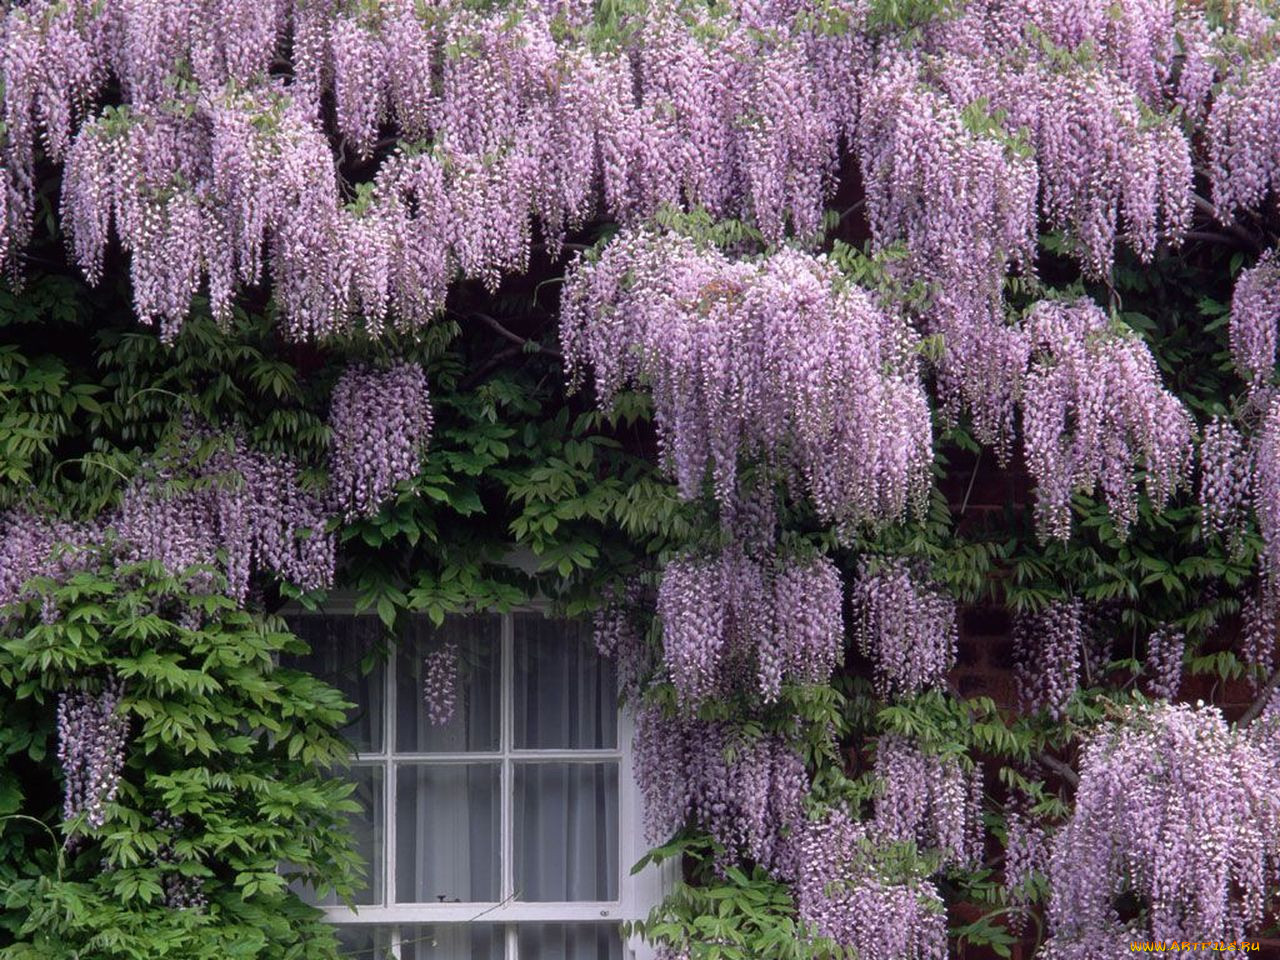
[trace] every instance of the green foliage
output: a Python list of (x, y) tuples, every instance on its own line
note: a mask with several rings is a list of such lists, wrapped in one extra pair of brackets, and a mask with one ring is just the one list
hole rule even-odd
[(748, 870), (729, 866), (721, 877), (714, 874), (715, 848), (711, 841), (694, 836), (681, 836), (650, 852), (634, 869), (671, 860), (682, 863), (700, 882), (678, 882), (673, 893), (644, 920), (630, 926), (653, 943), (673, 945), (697, 960), (832, 960), (850, 955), (833, 943), (809, 932), (797, 919), (789, 888), (758, 867)]
[[(45, 764), (53, 750), (52, 706), (60, 689), (94, 689), (111, 674), (123, 680), (127, 692), (118, 710), (130, 720), (131, 740), (120, 788), (102, 827), (91, 827), (82, 814), (60, 825), (65, 843), (24, 816), (0, 819), (4, 916), (0, 955), (5, 960), (201, 958), (332, 958), (336, 944), (318, 914), (287, 888), (292, 877), (349, 897), (362, 865), (352, 850), (346, 817), (359, 808), (350, 797), (353, 787), (328, 772), (348, 756), (339, 732), (347, 706), (336, 691), (305, 673), (276, 666), (280, 656), (306, 650), (279, 619), (250, 614), (221, 596), (199, 592), (149, 566), (117, 566), (108, 545), (96, 561), (61, 584), (36, 582), (37, 593), (11, 609), (0, 651), (0, 695), (7, 720), (2, 738), (4, 810), (25, 809), (38, 822), (54, 822), (59, 791)], [(164, 882), (172, 874), (200, 884), (208, 909), (184, 910), (164, 906)], [(156, 820), (157, 814), (181, 818), (183, 827), (176, 835)], [(172, 850), (162, 862), (156, 858), (162, 844)]]

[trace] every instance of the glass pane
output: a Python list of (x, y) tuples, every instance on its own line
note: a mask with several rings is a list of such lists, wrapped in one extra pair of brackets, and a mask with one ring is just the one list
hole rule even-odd
[[(382, 766), (357, 766), (347, 770), (336, 771), (335, 776), (354, 781), (357, 787), (351, 798), (362, 804), (362, 812), (351, 816), (350, 821), (356, 849), (367, 865), (365, 883), (355, 891), (354, 902), (365, 906), (383, 903), (383, 881), (384, 807), (383, 803), (384, 773)], [(320, 905), (338, 905), (341, 901), (333, 892), (321, 900), (316, 897), (313, 888), (296, 880), (291, 886), (303, 900)]]
[(499, 901), (499, 861), (500, 834), (499, 763), (469, 764), (404, 764), (397, 767), (396, 826), (396, 897), (399, 902)]
[(496, 925), (474, 924), (437, 924), (403, 927), (401, 935), (401, 960), (503, 960), (504, 949), (502, 928)]
[(617, 691), (614, 664), (596, 653), (588, 622), (550, 619), (537, 613), (522, 613), (514, 616), (515, 696), (515, 748), (520, 749), (613, 749), (617, 742)]
[(350, 960), (392, 960), (390, 928), (366, 925), (337, 926), (336, 932), (339, 945), (339, 955)]
[[(439, 629), (425, 616), (413, 616), (399, 649), (396, 686), (396, 752), (439, 752), (496, 751), (499, 745), (500, 717), (501, 618), (495, 615), (449, 616)], [(457, 653), (456, 699), (452, 717), (447, 724), (435, 724), (430, 719), (424, 697), (425, 659), (431, 653), (440, 650), (448, 644), (456, 645)]]
[(516, 765), (514, 811), (515, 847), (514, 864), (516, 899), (527, 901), (616, 901), (618, 889), (618, 765), (613, 762), (600, 763), (521, 763)]
[(621, 960), (623, 954), (621, 933), (618, 927), (605, 924), (529, 924), (518, 927), (518, 951), (520, 960)]
[(362, 672), (361, 663), (366, 656), (376, 653), (385, 633), (378, 618), (369, 616), (300, 614), (285, 618), (291, 630), (310, 645), (311, 653), (305, 656), (282, 657), (282, 664), (309, 672), (338, 689), (356, 708), (344, 732), (356, 752), (375, 753), (382, 751), (384, 671), (383, 657), (374, 655), (371, 672)]

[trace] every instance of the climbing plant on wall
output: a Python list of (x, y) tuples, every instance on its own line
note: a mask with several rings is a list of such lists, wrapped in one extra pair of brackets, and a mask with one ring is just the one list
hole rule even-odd
[[(341, 701), (315, 680), (276, 664), (297, 646), (276, 613), (348, 588), (385, 623), (548, 596), (568, 613), (590, 614), (640, 720), (635, 753), (655, 858), (681, 857), (685, 882), (638, 928), (670, 956), (926, 958), (1028, 938), (1048, 958), (1113, 956), (1136, 940), (1241, 939), (1273, 926), (1280, 837), (1274, 738), (1280, 546), (1280, 402), (1277, 398), (1277, 12), (1270, 3), (1108, 2), (452, 2), (27, 0), (0, 7), (0, 260), (0, 674), (2, 957), (332, 956), (333, 940), (288, 882), (350, 892), (359, 870), (342, 831)], [(964, 695), (949, 682), (964, 605), (1007, 608), (1020, 703)], [(965, 513), (982, 458), (1029, 484), (1001, 517)], [(1185, 689), (1218, 699), (1232, 684), (1251, 689), (1243, 716), (1177, 702)]]

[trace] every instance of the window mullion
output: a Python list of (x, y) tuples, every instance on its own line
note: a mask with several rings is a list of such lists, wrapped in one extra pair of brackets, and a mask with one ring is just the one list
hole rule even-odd
[(502, 615), (500, 698), (501, 707), (500, 736), (500, 749), (502, 753), (500, 817), (501, 845), (500, 849), (501, 899), (505, 903), (514, 895), (514, 871), (513, 804), (514, 784), (511, 754), (514, 741), (514, 619), (510, 613)]
[[(398, 788), (394, 758), (395, 743), (393, 739), (398, 706), (395, 701), (400, 657), (399, 637), (393, 639), (384, 672), (383, 761), (384, 765), (384, 826), (383, 837), (385, 845), (383, 853), (383, 905), (390, 905), (396, 902), (395, 884), (397, 875), (395, 866), (396, 836), (396, 792)], [(392, 956), (399, 958), (399, 931), (397, 927), (393, 933), (395, 946)]]

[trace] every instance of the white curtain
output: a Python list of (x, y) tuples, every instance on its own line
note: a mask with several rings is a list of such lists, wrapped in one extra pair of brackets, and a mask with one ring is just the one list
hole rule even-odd
[(622, 960), (622, 942), (618, 928), (601, 924), (532, 924), (520, 926), (518, 933), (519, 960)]
[(438, 924), (401, 927), (401, 960), (504, 960), (504, 940), (502, 927), (496, 925), (480, 924), (453, 925)]
[[(346, 700), (356, 705), (343, 732), (356, 752), (378, 752), (382, 749), (384, 669), (382, 651), (383, 627), (376, 616), (298, 614), (287, 618), (290, 629), (312, 648), (308, 655), (282, 657), (282, 665), (309, 672), (339, 690)], [(367, 673), (363, 668), (366, 664), (371, 668)]]
[[(358, 752), (377, 752), (382, 750), (384, 667), (380, 649), (384, 630), (376, 617), (369, 616), (300, 614), (286, 619), (292, 631), (307, 642), (311, 649), (307, 655), (282, 657), (281, 665), (307, 671), (340, 691), (355, 707), (342, 733)], [(384, 779), (381, 767), (360, 765), (336, 771), (336, 775), (357, 783), (353, 798), (362, 805), (362, 813), (350, 817), (356, 848), (367, 864), (366, 880), (353, 894), (356, 904), (382, 903), (383, 799)], [(335, 893), (318, 899), (310, 887), (298, 882), (293, 889), (307, 901), (328, 906), (341, 903)]]
[[(397, 767), (397, 900), (404, 902), (496, 901), (500, 899), (500, 764), (493, 762), (404, 764)], [(501, 619), (495, 616), (449, 618), (439, 630), (425, 618), (415, 618), (402, 643), (397, 676), (396, 752), (456, 753), (499, 750), (501, 709)], [(458, 669), (454, 714), (448, 725), (431, 724), (424, 700), (422, 683), (425, 657), (449, 642), (458, 648)]]
[(580, 622), (550, 619), (538, 614), (517, 614), (514, 621), (515, 663), (515, 748), (520, 749), (614, 749), (617, 744), (617, 695), (613, 664), (596, 653), (589, 628)]

